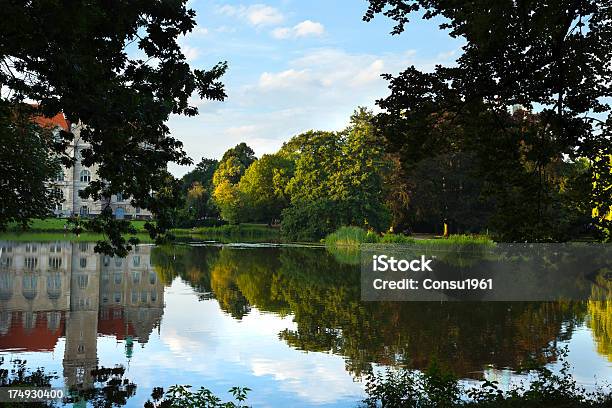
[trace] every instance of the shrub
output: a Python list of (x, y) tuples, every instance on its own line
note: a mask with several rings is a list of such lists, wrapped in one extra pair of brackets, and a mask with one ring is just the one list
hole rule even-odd
[(378, 242), (379, 238), (376, 233), (370, 231), (366, 231), (362, 228), (349, 226), (343, 226), (333, 233), (329, 234), (325, 239), (326, 246), (337, 247), (358, 246), (363, 243), (374, 243)]
[(383, 235), (380, 240), (380, 243), (396, 243), (400, 244), (407, 243), (415, 243), (415, 239), (411, 237), (407, 236), (403, 234), (395, 234), (390, 233)]

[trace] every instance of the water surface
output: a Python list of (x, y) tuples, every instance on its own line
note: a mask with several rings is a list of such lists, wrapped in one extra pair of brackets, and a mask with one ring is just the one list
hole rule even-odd
[(567, 346), (575, 378), (588, 388), (612, 377), (612, 304), (599, 302), (450, 303), (360, 302), (359, 267), (341, 256), (330, 254), (324, 248), (247, 245), (179, 245), (160, 247), (140, 246), (125, 259), (95, 255), (92, 243), (60, 241), (48, 242), (20, 242), (8, 239), (0, 242), (0, 354), (6, 357), (26, 359), (28, 367), (44, 367), (46, 371), (59, 373), (55, 385), (86, 389), (97, 386), (90, 371), (97, 367), (125, 366), (125, 378), (136, 384), (136, 393), (127, 400), (126, 406), (142, 407), (153, 387), (177, 384), (203, 385), (228, 400), (227, 390), (234, 385), (251, 387), (249, 403), (257, 407), (355, 407), (364, 395), (363, 377), (369, 372), (389, 365), (425, 369), (434, 358), (466, 381), (489, 378), (506, 385), (523, 378), (514, 371), (528, 362), (558, 367), (560, 351)]

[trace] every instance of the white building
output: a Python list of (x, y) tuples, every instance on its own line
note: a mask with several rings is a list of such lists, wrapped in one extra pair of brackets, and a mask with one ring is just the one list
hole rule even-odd
[(83, 124), (70, 124), (61, 112), (51, 118), (38, 117), (34, 120), (41, 126), (51, 128), (54, 132), (58, 132), (62, 129), (74, 134), (74, 140), (67, 150), (68, 154), (76, 159), (74, 165), (70, 168), (63, 167), (54, 183), (55, 187), (62, 192), (64, 201), (54, 209), (54, 214), (59, 217), (67, 217), (72, 215), (91, 216), (99, 214), (106, 205), (110, 206), (116, 218), (121, 219), (150, 219), (152, 215), (149, 211), (134, 207), (130, 204), (130, 200), (125, 198), (122, 194), (113, 195), (109, 201), (97, 201), (90, 199), (82, 199), (77, 193), (88, 186), (90, 182), (98, 180), (97, 166), (86, 167), (81, 164), (80, 155), (83, 149), (91, 146), (80, 138), (80, 134)]

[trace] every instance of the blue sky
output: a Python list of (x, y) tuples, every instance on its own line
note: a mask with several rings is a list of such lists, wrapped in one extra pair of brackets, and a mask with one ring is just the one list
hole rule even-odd
[[(172, 117), (169, 123), (173, 136), (182, 141), (187, 152), (197, 163), (202, 157), (219, 158), (225, 150), (243, 141), (254, 149), (257, 156), (274, 152), (292, 136), (311, 129), (338, 130), (345, 126), (352, 111), (358, 106), (374, 107), (375, 100), (388, 94), (386, 83), (379, 75), (383, 73), (396, 73), (411, 65), (430, 71), (435, 64), (451, 64), (459, 54), (462, 42), (451, 38), (438, 28), (439, 21), (413, 20), (401, 36), (391, 36), (392, 22), (381, 15), (368, 24), (361, 20), (367, 6), (366, 0), (283, 0), (262, 2), (193, 0), (188, 5), (196, 11), (197, 28), (179, 42), (193, 68), (207, 68), (219, 61), (227, 61), (230, 67), (223, 79), (228, 95), (225, 102), (202, 101), (194, 95), (191, 102), (199, 108), (200, 114), (195, 118)], [(170, 170), (179, 177), (188, 171), (188, 167), (171, 166)]]

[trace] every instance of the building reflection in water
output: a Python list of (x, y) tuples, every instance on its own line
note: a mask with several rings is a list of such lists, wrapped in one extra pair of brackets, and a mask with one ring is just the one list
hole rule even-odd
[(79, 242), (24, 242), (0, 241), (0, 351), (14, 350), (21, 351), (52, 351), (61, 336), (66, 338), (63, 365), (66, 387), (88, 388), (94, 385), (91, 371), (98, 366), (97, 347), (97, 337), (101, 335), (113, 336), (118, 340), (126, 340), (126, 354), (131, 358), (131, 347), (134, 341), (144, 345), (154, 329), (159, 328), (163, 311), (163, 285), (151, 264), (151, 246), (138, 246), (125, 258), (117, 258), (96, 254), (93, 243)]

